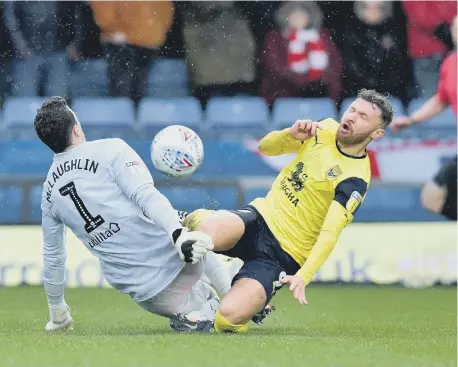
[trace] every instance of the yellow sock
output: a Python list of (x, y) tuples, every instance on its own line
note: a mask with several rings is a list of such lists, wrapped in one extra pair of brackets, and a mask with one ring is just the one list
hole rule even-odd
[(187, 215), (183, 223), (183, 226), (187, 227), (190, 231), (195, 231), (203, 220), (204, 220), (212, 214), (214, 213), (214, 210), (200, 209), (198, 209)]
[(219, 333), (244, 333), (248, 331), (248, 324), (240, 325), (234, 325), (232, 324), (228, 321), (218, 312), (217, 311), (214, 323), (214, 327), (216, 332)]

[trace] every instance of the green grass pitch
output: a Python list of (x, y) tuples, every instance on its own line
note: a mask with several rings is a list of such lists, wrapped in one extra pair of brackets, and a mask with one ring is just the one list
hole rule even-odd
[(0, 288), (0, 366), (93, 367), (168, 366), (187, 367), (265, 366), (310, 367), (453, 367), (457, 365), (457, 328), (456, 287), (439, 287), (432, 289), (408, 289), (391, 286), (325, 286), (311, 285), (307, 291), (309, 306), (301, 306), (295, 303), (286, 289), (280, 292), (274, 300), (277, 310), (262, 327), (252, 326), (248, 335), (178, 334), (169, 330), (167, 320), (147, 313), (134, 304), (129, 298), (109, 289), (68, 289), (65, 294), (75, 320), (75, 329), (67, 333), (48, 335), (43, 331), (48, 315), (43, 289), (38, 287)]

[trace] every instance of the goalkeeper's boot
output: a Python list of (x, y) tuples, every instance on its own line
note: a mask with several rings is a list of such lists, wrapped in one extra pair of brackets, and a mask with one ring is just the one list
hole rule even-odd
[(213, 323), (220, 301), (213, 289), (214, 294), (212, 298), (208, 299), (199, 311), (192, 311), (186, 314), (177, 314), (172, 316), (170, 320), (170, 326), (173, 330), (183, 332), (214, 332)]
[(49, 307), (50, 318), (45, 328), (46, 332), (51, 332), (71, 330), (73, 329), (73, 320), (70, 313), (70, 308), (65, 304), (60, 307), (56, 308)]
[(187, 315), (182, 315), (176, 314), (171, 317), (169, 324), (172, 329), (179, 332), (202, 332), (200, 333), (210, 332), (211, 333), (215, 331), (213, 325), (213, 320), (204, 320), (194, 321), (188, 318)]

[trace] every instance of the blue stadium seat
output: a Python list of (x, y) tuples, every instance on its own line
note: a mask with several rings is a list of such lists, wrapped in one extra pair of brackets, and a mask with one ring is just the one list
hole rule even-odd
[(38, 186), (35, 186), (31, 188), (30, 195), (31, 204), (30, 206), (31, 210), (30, 217), (30, 222), (36, 224), (40, 223), (41, 221), (42, 216), (41, 207), (41, 201), (43, 189), (42, 185)]
[(149, 75), (147, 93), (148, 97), (165, 98), (177, 98), (189, 96), (189, 82), (188, 69), (183, 59), (156, 59), (153, 64)]
[[(411, 129), (407, 129), (412, 131), (406, 133), (422, 138), (456, 140), (457, 134), (457, 120), (451, 108), (449, 106), (445, 111), (438, 115), (421, 124), (415, 125)], [(411, 101), (408, 107), (408, 114), (411, 114), (422, 106), (427, 101), (422, 99), (416, 99)]]
[(267, 104), (264, 99), (257, 97), (216, 97), (209, 100), (206, 111), (206, 126), (211, 134), (221, 135), (230, 134), (251, 133), (257, 135), (261, 135), (265, 133), (268, 128), (269, 116), (269, 112)]
[(108, 95), (108, 89), (107, 64), (105, 58), (99, 59), (91, 59), (73, 62), (70, 64), (71, 72), (70, 80), (69, 82), (70, 94), (72, 98), (83, 97), (104, 97)]
[(393, 222), (400, 221), (407, 222), (438, 221), (442, 220), (440, 216), (429, 214), (422, 206), (420, 200), (420, 188), (398, 186), (390, 187), (378, 185), (373, 185), (370, 190), (363, 204), (355, 216), (355, 222)]
[(11, 186), (0, 186), (0, 224), (13, 224), (18, 223), (22, 220), (23, 216), (23, 209), (24, 207), (22, 191), (19, 187)]
[(289, 127), (298, 119), (308, 119), (316, 121), (329, 117), (337, 120), (337, 112), (335, 102), (327, 98), (278, 98), (273, 107), (273, 123), (275, 128), (278, 129)]
[[(405, 115), (405, 111), (404, 107), (402, 103), (399, 99), (393, 98), (391, 101), (393, 108), (395, 117)], [(340, 110), (340, 115), (341, 117), (355, 99), (357, 97), (352, 97), (350, 98), (346, 98), (342, 103)]]
[(27, 139), (36, 139), (38, 138), (35, 132), (34, 125), (34, 121), (37, 111), (46, 98), (40, 97), (10, 97), (5, 101), (3, 113), (3, 123), (5, 130), (5, 134), (2, 138)]
[(159, 186), (159, 190), (167, 197), (175, 208), (187, 211), (192, 211), (199, 208), (218, 209), (222, 208), (227, 209), (235, 209), (237, 206), (236, 198), (237, 199), (235, 190), (228, 188), (213, 188), (173, 186)]
[(89, 139), (93, 139), (115, 137), (129, 138), (135, 135), (135, 111), (133, 103), (129, 98), (77, 98), (73, 104), (73, 109), (82, 125), (82, 127)]
[(164, 127), (177, 124), (187, 126), (198, 132), (202, 123), (202, 109), (199, 101), (192, 97), (187, 98), (167, 99), (161, 99), (145, 98), (140, 102), (138, 116), (138, 127), (142, 133), (150, 134), (154, 134)]
[(0, 174), (3, 176), (22, 176), (45, 177), (52, 163), (53, 157), (52, 151), (48, 148), (39, 140), (31, 141), (12, 140), (10, 141), (0, 141)]

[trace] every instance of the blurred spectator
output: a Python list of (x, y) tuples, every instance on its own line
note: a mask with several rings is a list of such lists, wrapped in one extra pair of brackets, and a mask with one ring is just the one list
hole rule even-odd
[[(458, 111), (457, 92), (457, 53), (455, 49), (443, 62), (440, 69), (440, 77), (437, 89), (435, 95), (426, 101), (419, 109), (415, 111), (409, 116), (402, 116), (395, 119), (392, 124), (392, 129), (397, 130), (408, 127), (415, 124), (421, 123), (433, 117), (438, 115), (450, 105), (456, 116)], [(421, 201), (424, 208), (434, 213), (443, 215), (451, 220), (457, 221), (457, 157), (455, 159), (444, 164), (434, 178), (426, 182), (422, 190), (421, 197)], [(455, 17), (453, 23), (451, 34), (453, 43), (456, 49), (458, 37), (457, 18)]]
[(0, 3), (0, 70), (0, 107), (1, 107), (7, 95), (9, 94), (12, 77), (12, 66), (13, 68), (12, 60), (14, 51), (12, 42), (8, 31), (5, 25), (3, 13), (3, 3)]
[(100, 30), (95, 22), (91, 6), (89, 1), (82, 1), (77, 3), (75, 18), (75, 34), (73, 42), (69, 47), (69, 54), (72, 60), (99, 58), (103, 57), (103, 50), (100, 38)]
[(261, 59), (262, 77), (260, 94), (271, 104), (279, 97), (330, 97), (336, 101), (341, 91), (341, 80), (342, 64), (339, 52), (330, 39), (327, 32), (321, 28), (322, 15), (317, 5), (312, 2), (285, 2), (279, 8), (275, 17), (278, 29), (272, 30), (267, 34)]
[(417, 97), (428, 98), (435, 94), (437, 85), (440, 65), (450, 46), (449, 35), (449, 28), (453, 20), (457, 13), (457, 6), (456, 1), (404, 1), (404, 7), (407, 19), (408, 40), (410, 57), (413, 59), (413, 69), (417, 87)]
[(191, 72), (195, 96), (204, 102), (209, 98), (216, 95), (232, 95), (240, 93), (254, 93), (252, 84), (256, 75), (255, 65), (256, 49), (254, 36), (245, 17), (238, 10), (234, 1), (195, 1), (186, 3), (183, 9), (183, 29), (186, 60)]
[(354, 10), (357, 19), (352, 20), (344, 32), (342, 43), (342, 49), (345, 66), (344, 89), (347, 96), (354, 96), (362, 88), (374, 89), (382, 93), (387, 93), (404, 100), (406, 99), (407, 85), (405, 58), (406, 50), (402, 47), (402, 43), (394, 29), (391, 16), (392, 12), (392, 3), (388, 1), (354, 1)]
[(66, 95), (68, 74), (66, 49), (73, 36), (74, 16), (73, 12), (74, 8), (73, 4), (65, 2), (47, 1), (9, 1), (3, 3), (5, 23), (12, 39), (15, 52), (18, 59), (14, 64), (12, 90), (14, 95), (21, 96), (36, 96), (42, 87), (44, 95)]
[(104, 45), (108, 67), (108, 85), (110, 97), (130, 97), (137, 103), (144, 96), (147, 84), (149, 72), (154, 58), (165, 41), (167, 33), (172, 24), (174, 11), (172, 1), (134, 1), (128, 2), (106, 1), (91, 1), (95, 19), (101, 31), (101, 40)]

